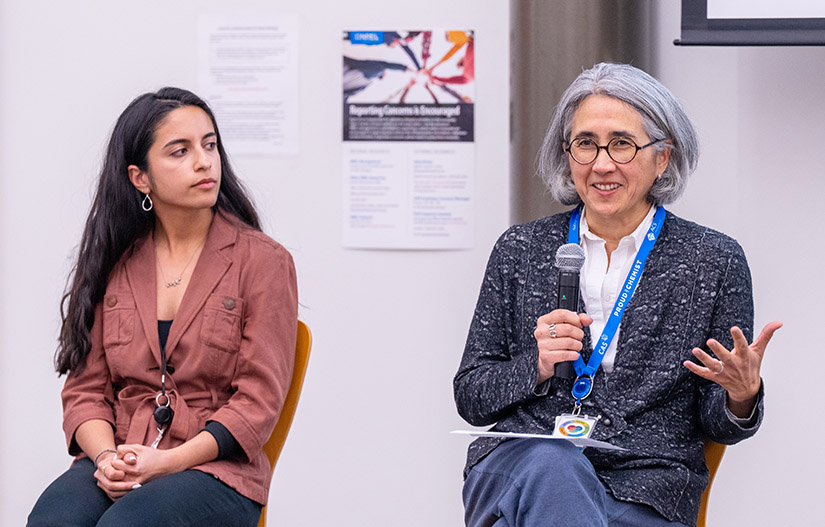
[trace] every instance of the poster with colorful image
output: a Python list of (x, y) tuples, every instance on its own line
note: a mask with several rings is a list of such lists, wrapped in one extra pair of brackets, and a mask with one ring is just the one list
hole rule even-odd
[(474, 106), (475, 100), (474, 33), (466, 30), (428, 30), (424, 31), (344, 31), (342, 38), (343, 157), (344, 197), (344, 246), (356, 248), (424, 249), (471, 248), (473, 231), (472, 200), (474, 169)]
[(473, 141), (474, 44), (472, 31), (412, 31), (408, 32), (345, 32), (343, 64), (344, 141), (382, 140), (393, 141)]

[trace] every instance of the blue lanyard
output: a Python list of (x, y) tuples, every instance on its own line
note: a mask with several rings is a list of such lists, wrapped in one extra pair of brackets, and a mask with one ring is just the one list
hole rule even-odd
[[(603, 330), (586, 366), (580, 355), (573, 364), (578, 378), (573, 383), (572, 393), (578, 407), (582, 399), (586, 398), (592, 391), (593, 383), (592, 379), (599, 367), (610, 344), (614, 338), (629, 300), (637, 286), (648, 256), (656, 241), (663, 225), (666, 213), (664, 207), (658, 206), (654, 215), (652, 223), (639, 250), (636, 255), (634, 262)], [(569, 227), (568, 243), (579, 243), (579, 231), (581, 212), (581, 208), (577, 207), (571, 215)]]

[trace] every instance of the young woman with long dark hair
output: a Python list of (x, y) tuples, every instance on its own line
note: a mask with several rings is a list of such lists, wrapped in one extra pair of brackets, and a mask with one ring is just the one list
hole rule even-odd
[(168, 88), (138, 96), (121, 114), (111, 136), (95, 196), (82, 237), (76, 265), (63, 300), (61, 328), (55, 362), (57, 371), (68, 376), (62, 393), (65, 431), (69, 452), (77, 458), (70, 468), (44, 491), (29, 517), (29, 525), (131, 525), (255, 525), (268, 493), (271, 471), (262, 447), (274, 427), (291, 379), (297, 320), (297, 290), (294, 267), (289, 252), (261, 232), (257, 213), (228, 161), (213, 114), (205, 102), (187, 90)]

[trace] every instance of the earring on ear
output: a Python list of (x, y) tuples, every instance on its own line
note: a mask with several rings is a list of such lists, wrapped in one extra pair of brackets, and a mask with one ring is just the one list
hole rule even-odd
[(661, 173), (659, 174), (658, 174), (656, 178), (657, 180), (661, 179), (662, 175)]
[(147, 212), (151, 211), (153, 207), (153, 203), (149, 194), (146, 194), (144, 198), (141, 203), (141, 206), (143, 210)]

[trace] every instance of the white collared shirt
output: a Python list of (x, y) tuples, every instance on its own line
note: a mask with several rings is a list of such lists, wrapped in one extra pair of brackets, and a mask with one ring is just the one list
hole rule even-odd
[[(593, 319), (590, 329), (592, 343), (597, 342), (633, 264), (636, 255), (653, 220), (656, 208), (651, 206), (646, 216), (631, 234), (622, 238), (610, 257), (609, 266), (604, 240), (592, 233), (587, 225), (586, 210), (581, 219), (581, 242), (585, 255), (585, 261), (580, 276), (580, 292), (585, 302), (587, 314)], [(601, 366), (607, 374), (612, 372), (614, 366), (621, 324), (618, 329), (605, 354)]]

